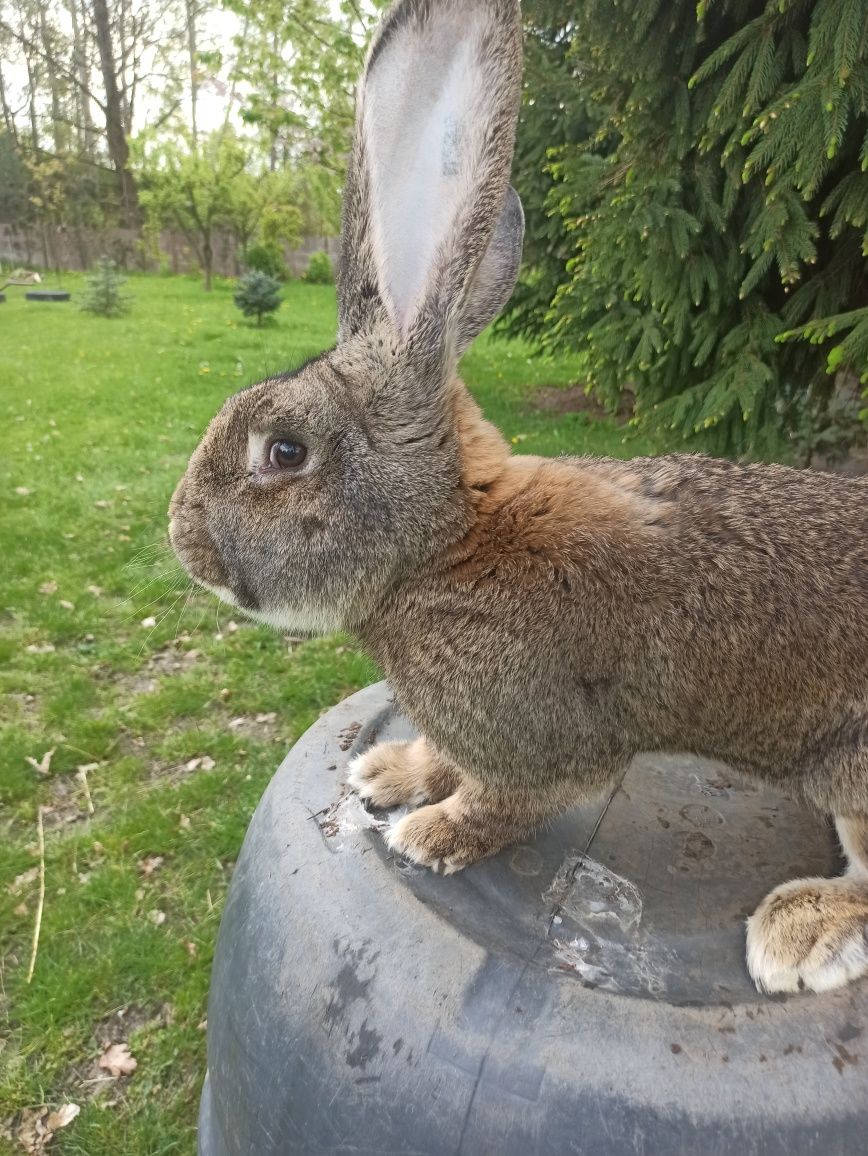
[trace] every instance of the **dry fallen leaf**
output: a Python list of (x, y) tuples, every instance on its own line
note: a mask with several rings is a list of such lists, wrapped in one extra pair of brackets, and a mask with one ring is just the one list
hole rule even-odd
[(58, 1109), (50, 1114), (46, 1122), (46, 1126), (52, 1133), (68, 1126), (79, 1114), (81, 1110), (79, 1105), (72, 1103), (66, 1103)]
[(13, 914), (23, 917), (29, 915), (29, 910), (26, 903), (22, 902), (16, 906), (13, 910)]
[(153, 855), (147, 857), (139, 863), (139, 869), (142, 874), (146, 876), (150, 876), (157, 870), (158, 870), (164, 861), (164, 856)]
[(24, 1109), (21, 1114), (17, 1130), (17, 1139), (22, 1149), (31, 1156), (44, 1156), (55, 1132), (68, 1126), (80, 1113), (80, 1106), (68, 1102), (55, 1111), (51, 1111), (44, 1105), (34, 1109)]
[(213, 758), (207, 755), (191, 758), (185, 765), (185, 769), (190, 772), (200, 769), (206, 771), (213, 770), (216, 764)]
[(44, 753), (41, 759), (37, 761), (36, 759), (30, 756), (25, 756), (25, 761), (35, 770), (41, 775), (45, 776), (50, 773), (50, 764), (56, 748), (52, 748)]
[(28, 870), (17, 876), (12, 884), (10, 884), (8, 889), (12, 895), (17, 895), (26, 886), (35, 881), (39, 875), (39, 867), (36, 866)]
[(74, 603), (70, 601), (65, 599), (61, 599), (58, 604), (64, 609), (70, 611), (74, 610)]
[(94, 502), (94, 507), (101, 509), (110, 508), (111, 502), (107, 500), (98, 500)]
[(41, 584), (39, 588), (39, 592), (44, 595), (51, 595), (57, 592), (58, 588), (58, 584), (57, 581), (51, 580)]
[(45, 1145), (50, 1141), (52, 1134), (48, 1132), (45, 1126), (46, 1109), (42, 1107), (35, 1109), (24, 1109), (21, 1114), (17, 1129), (17, 1139), (24, 1151), (32, 1156), (38, 1156), (45, 1152)]
[(106, 1070), (114, 1077), (131, 1075), (137, 1069), (137, 1060), (131, 1055), (127, 1043), (114, 1043), (107, 1046), (98, 1063), (99, 1068)]
[(182, 814), (181, 813), (179, 821), (179, 826), (182, 831), (189, 831), (191, 828), (191, 821), (188, 815)]

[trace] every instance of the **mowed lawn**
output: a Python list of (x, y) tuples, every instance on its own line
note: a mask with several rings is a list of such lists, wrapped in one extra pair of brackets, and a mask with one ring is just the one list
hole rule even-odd
[[(83, 279), (69, 276), (72, 304), (35, 305), (13, 288), (0, 308), (0, 853), (0, 1151), (19, 1152), (48, 1109), (74, 1102), (81, 1114), (58, 1133), (51, 1151), (84, 1156), (150, 1155), (194, 1152), (196, 1110), (205, 1065), (206, 1001), (214, 938), (244, 831), (263, 789), (288, 746), (330, 705), (378, 676), (373, 664), (345, 638), (298, 642), (250, 625), (189, 587), (164, 545), (166, 503), (204, 426), (227, 395), (270, 372), (291, 368), (331, 344), (336, 325), (333, 289), (290, 283), (275, 323), (260, 330), (240, 319), (227, 282), (207, 296), (195, 279), (130, 278), (131, 312), (119, 321), (92, 317), (77, 309)], [(537, 409), (535, 387), (579, 380), (580, 363), (531, 361), (525, 347), (484, 337), (464, 360), (463, 375), (489, 415), (514, 439), (517, 452), (634, 454), (646, 450), (610, 419)], [(38, 813), (44, 828), (44, 909), (32, 983), (26, 983), (39, 898)]]

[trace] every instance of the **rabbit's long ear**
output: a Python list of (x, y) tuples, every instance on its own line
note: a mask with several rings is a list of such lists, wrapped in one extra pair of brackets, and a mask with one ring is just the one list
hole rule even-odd
[(455, 359), (503, 306), (512, 291), (520, 259), (523, 219), (518, 196), (508, 188), (521, 83), (521, 20), (518, 0), (398, 0), (384, 21), (371, 48), (358, 99), (355, 141), (345, 190), (343, 244), (339, 286), (341, 340), (386, 322), (399, 343), (425, 346)]

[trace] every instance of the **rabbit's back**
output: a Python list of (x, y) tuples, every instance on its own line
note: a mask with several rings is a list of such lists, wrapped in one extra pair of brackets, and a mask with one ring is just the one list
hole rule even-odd
[[(471, 530), (430, 569), (394, 592), (370, 638), (408, 713), (454, 757), (492, 772), (517, 762), (539, 778), (554, 779), (574, 766), (584, 775), (595, 761), (602, 777), (631, 751), (652, 748), (688, 750), (724, 759), (750, 773), (787, 782), (824, 806), (836, 788), (830, 766), (868, 758), (868, 483), (776, 466), (741, 465), (697, 456), (677, 455), (654, 459), (511, 459), (503, 475), (480, 496)], [(862, 789), (868, 807), (868, 762)], [(500, 731), (491, 720), (510, 720)]]

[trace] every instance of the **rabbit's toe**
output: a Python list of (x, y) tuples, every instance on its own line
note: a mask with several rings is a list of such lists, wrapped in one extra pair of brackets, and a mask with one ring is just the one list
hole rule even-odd
[(415, 863), (429, 867), (438, 873), (452, 874), (500, 849), (501, 843), (486, 838), (476, 824), (472, 824), (451, 805), (453, 800), (449, 799), (440, 803), (423, 807), (399, 820), (386, 834), (386, 842), (390, 849)]
[(424, 779), (414, 768), (408, 749), (413, 744), (406, 742), (389, 742), (376, 745), (350, 762), (348, 769), (347, 781), (360, 797), (378, 808), (390, 808), (401, 805), (416, 806), (426, 801), (428, 797)]
[(767, 896), (747, 922), (747, 964), (750, 973), (759, 990), (767, 992), (793, 992), (803, 989), (820, 992), (839, 987), (868, 973), (868, 884), (845, 876), (833, 879), (816, 878), (791, 881), (778, 887)]

